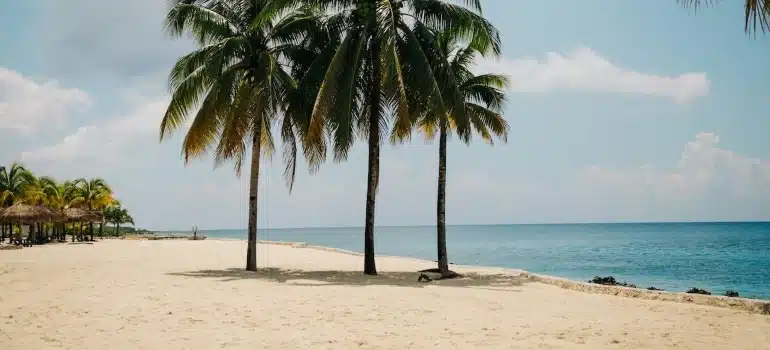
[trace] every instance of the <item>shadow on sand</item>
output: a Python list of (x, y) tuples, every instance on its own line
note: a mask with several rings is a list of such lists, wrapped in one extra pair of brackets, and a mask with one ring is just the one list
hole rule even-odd
[(528, 281), (522, 277), (499, 274), (492, 275), (464, 274), (463, 278), (440, 280), (426, 283), (417, 281), (420, 272), (383, 272), (376, 276), (365, 275), (359, 271), (317, 271), (291, 270), (275, 268), (263, 268), (256, 272), (251, 272), (235, 268), (222, 270), (206, 270), (168, 273), (173, 276), (220, 279), (222, 282), (241, 280), (256, 279), (302, 286), (315, 286), (348, 285), (359, 286), (384, 285), (421, 288), (430, 285), (450, 287), (471, 287), (495, 290), (511, 291), (510, 287), (520, 286)]

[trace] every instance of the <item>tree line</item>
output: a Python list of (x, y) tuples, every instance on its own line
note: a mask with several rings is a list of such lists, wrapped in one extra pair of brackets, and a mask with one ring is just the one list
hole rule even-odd
[[(171, 100), (160, 124), (161, 141), (191, 118), (182, 146), (184, 162), (213, 152), (215, 166), (231, 161), (238, 176), (245, 161), (249, 162), (248, 237), (246, 270), (256, 270), (257, 206), (260, 157), (269, 157), (275, 149), (274, 132), (279, 133), (284, 161), (284, 176), (290, 192), (294, 184), (298, 154), (303, 155), (312, 174), (331, 156), (335, 162), (345, 161), (355, 141), (365, 142), (368, 149), (364, 234), (364, 274), (377, 274), (374, 250), (375, 213), (381, 145), (386, 141), (393, 143), (408, 142), (415, 133), (429, 139), (438, 138), (437, 237), (438, 271), (444, 276), (452, 276), (447, 259), (445, 225), (447, 139), (451, 134), (464, 143), (470, 143), (474, 135), (491, 144), (495, 139), (506, 141), (509, 126), (502, 114), (508, 80), (500, 74), (478, 74), (472, 70), (476, 58), (499, 56), (502, 48), (499, 31), (482, 15), (481, 0), (451, 2), (439, 0), (174, 0), (165, 18), (167, 33), (174, 37), (190, 36), (199, 47), (178, 60), (169, 73)], [(766, 27), (769, 0), (746, 0), (746, 30)], [(698, 6), (703, 1), (679, 0), (685, 6)]]
[(24, 203), (34, 205), (40, 205), (59, 213), (68, 208), (81, 208), (93, 212), (99, 212), (106, 222), (116, 225), (113, 234), (118, 235), (120, 231), (120, 224), (134, 224), (134, 220), (129, 213), (116, 198), (112, 189), (103, 178), (80, 178), (73, 180), (58, 181), (49, 176), (37, 176), (20, 163), (14, 163), (9, 166), (0, 166), (0, 210), (18, 203)]

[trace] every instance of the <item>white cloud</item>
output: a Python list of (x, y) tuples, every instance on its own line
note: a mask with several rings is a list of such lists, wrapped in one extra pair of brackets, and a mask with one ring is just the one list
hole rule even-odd
[(684, 73), (676, 76), (668, 76), (644, 73), (619, 66), (600, 56), (590, 48), (580, 48), (566, 55), (553, 52), (547, 53), (544, 60), (532, 59), (503, 59), (496, 61), (484, 60), (479, 63), (479, 70), (485, 72), (496, 72), (508, 75), (511, 80), (511, 90), (515, 92), (545, 92), (565, 90), (578, 90), (596, 92), (612, 92), (638, 94), (669, 98), (678, 103), (686, 103), (709, 93), (710, 83), (705, 73), (699, 72)]
[(595, 195), (602, 198), (608, 203), (631, 203), (642, 206), (646, 205), (660, 213), (672, 210), (684, 211), (690, 213), (718, 208), (725, 208), (733, 213), (712, 213), (713, 216), (726, 215), (734, 217), (751, 216), (750, 210), (756, 210), (764, 203), (770, 204), (770, 164), (754, 158), (748, 157), (718, 146), (720, 139), (715, 133), (702, 132), (685, 145), (678, 164), (670, 169), (659, 169), (651, 165), (646, 165), (630, 169), (616, 170), (598, 166), (589, 167), (579, 175), (579, 183)]
[(78, 89), (65, 88), (59, 87), (56, 81), (48, 81), (41, 83), (36, 82), (15, 72), (0, 66), (0, 129), (7, 129), (16, 130), (25, 135), (33, 133), (43, 124), (60, 126), (65, 123), (71, 114), (90, 105), (91, 101), (88, 94)]
[(108, 164), (112, 161), (123, 162), (132, 160), (120, 156), (128, 147), (135, 147), (137, 143), (151, 139), (157, 133), (159, 124), (168, 102), (167, 97), (160, 98), (136, 100), (136, 107), (126, 115), (118, 118), (110, 119), (101, 124), (88, 125), (79, 127), (76, 131), (55, 144), (38, 149), (21, 153), (21, 161), (29, 162), (71, 163), (77, 161), (98, 161)]

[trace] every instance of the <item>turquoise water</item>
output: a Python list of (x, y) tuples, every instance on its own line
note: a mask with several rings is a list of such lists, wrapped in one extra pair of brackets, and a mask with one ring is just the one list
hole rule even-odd
[[(451, 226), (447, 228), (449, 261), (458, 264), (520, 268), (533, 272), (579, 280), (587, 280), (595, 276), (613, 275), (618, 280), (633, 283), (640, 287), (653, 286), (671, 291), (683, 291), (692, 287), (707, 289), (716, 294), (723, 294), (725, 290), (737, 290), (742, 297), (770, 299), (770, 223), (637, 223), (631, 224), (491, 225), (469, 226)], [(435, 227), (380, 227), (376, 229), (376, 250), (378, 254), (404, 256), (435, 260)], [(363, 228), (260, 229), (260, 240), (295, 241), (356, 251), (363, 251)], [(212, 230), (200, 232), (211, 238), (246, 238), (246, 230)]]

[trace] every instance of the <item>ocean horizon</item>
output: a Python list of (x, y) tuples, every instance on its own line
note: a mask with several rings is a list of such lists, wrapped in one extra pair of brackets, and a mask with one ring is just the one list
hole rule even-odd
[[(457, 225), (447, 225), (447, 240), (449, 259), (453, 264), (523, 269), (531, 272), (583, 281), (599, 276), (613, 276), (620, 282), (632, 283), (643, 289), (652, 286), (670, 291), (683, 291), (695, 287), (720, 295), (729, 290), (740, 292), (741, 297), (770, 299), (770, 222), (665, 222)], [(378, 255), (401, 256), (429, 260), (436, 260), (435, 226), (378, 226), (375, 231), (375, 250)], [(311, 228), (274, 228), (258, 230), (259, 240), (301, 242), (359, 252), (363, 252), (363, 227), (315, 227)], [(199, 230), (199, 234), (212, 238), (246, 239), (246, 229), (220, 229), (216, 230)], [(163, 233), (191, 234), (191, 231), (176, 230)]]

